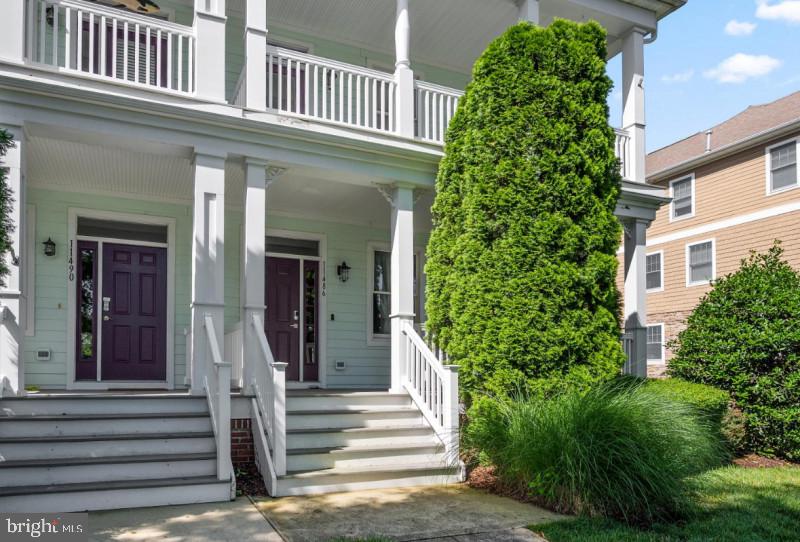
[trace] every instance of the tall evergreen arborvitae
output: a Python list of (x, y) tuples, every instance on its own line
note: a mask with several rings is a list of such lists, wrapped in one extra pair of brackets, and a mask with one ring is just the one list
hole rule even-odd
[(607, 97), (613, 84), (606, 74), (606, 34), (598, 24), (556, 20), (548, 29), (520, 22), (490, 44), (473, 68), (473, 78), (448, 130), (445, 151), (437, 179), (437, 193), (433, 208), (434, 228), (429, 241), (426, 268), (428, 329), (459, 366), (463, 390), (504, 395), (519, 389), (535, 394), (551, 392), (566, 386), (585, 386), (618, 374), (624, 359), (619, 340), (618, 293), (614, 283), (621, 230), (614, 213), (620, 187), (619, 167), (614, 152), (614, 134), (608, 123)]
[(0, 286), (5, 286), (5, 278), (9, 271), (7, 265), (5, 256), (9, 251), (11, 247), (11, 234), (14, 230), (14, 226), (10, 216), (11, 212), (12, 196), (7, 181), (8, 169), (2, 166), (3, 158), (13, 143), (10, 135), (5, 130), (0, 130)]

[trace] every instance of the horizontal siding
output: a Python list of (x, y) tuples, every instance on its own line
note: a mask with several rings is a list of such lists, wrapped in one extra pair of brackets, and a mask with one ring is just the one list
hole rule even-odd
[[(172, 331), (175, 343), (175, 384), (182, 387), (186, 373), (186, 338), (183, 331), (190, 327), (191, 271), (191, 215), (189, 206), (29, 188), (28, 199), (36, 208), (36, 222), (35, 335), (26, 339), (24, 350), (26, 381), (29, 385), (64, 388), (66, 381), (67, 288), (75, 286), (67, 281), (67, 232), (68, 208), (74, 207), (171, 217), (176, 220), (175, 326)], [(367, 250), (370, 242), (389, 244), (389, 230), (267, 215), (268, 228), (324, 234), (327, 241), (325, 264), (327, 314), (319, 316), (327, 323), (327, 373), (329, 386), (388, 386), (390, 377), (390, 355), (388, 346), (368, 346), (367, 341)], [(242, 211), (227, 209), (225, 220), (225, 328), (229, 329), (240, 319), (240, 276)], [(49, 236), (57, 243), (57, 256), (50, 258), (44, 256), (37, 246)], [(339, 282), (335, 267), (344, 260), (352, 267), (348, 283)], [(34, 351), (48, 347), (53, 353), (51, 361), (35, 362)], [(424, 249), (427, 236), (419, 233), (416, 239), (417, 249)], [(336, 360), (345, 361), (345, 370), (334, 370)]]

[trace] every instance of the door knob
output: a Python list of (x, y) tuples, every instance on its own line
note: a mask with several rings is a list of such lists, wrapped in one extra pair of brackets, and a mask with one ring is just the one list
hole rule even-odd
[(289, 327), (291, 327), (295, 329), (297, 329), (299, 328), (299, 324), (297, 323), (292, 323), (294, 324), (289, 324)]
[(103, 318), (104, 321), (110, 321), (111, 319), (111, 317), (107, 315), (104, 315)]

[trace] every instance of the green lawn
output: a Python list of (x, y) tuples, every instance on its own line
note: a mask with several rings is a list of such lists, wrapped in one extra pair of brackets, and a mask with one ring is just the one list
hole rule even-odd
[(612, 521), (597, 519), (584, 519), (532, 526), (532, 530), (543, 533), (550, 542), (614, 542), (621, 541), (644, 542), (690, 542), (709, 541), (732, 542), (768, 541), (772, 542), (800, 540), (800, 468), (747, 469), (736, 467), (724, 467), (695, 478), (701, 497), (696, 516), (681, 524), (657, 525), (646, 531), (628, 527)]

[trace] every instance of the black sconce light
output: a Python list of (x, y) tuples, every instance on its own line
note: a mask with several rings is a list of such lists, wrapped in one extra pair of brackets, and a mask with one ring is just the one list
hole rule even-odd
[(337, 266), (337, 274), (341, 282), (346, 282), (349, 278), (349, 274), (350, 268), (344, 260), (340, 265)]
[(56, 256), (56, 244), (49, 236), (48, 239), (43, 242), (44, 248), (44, 256)]

